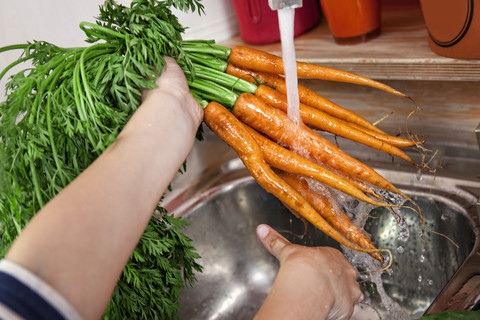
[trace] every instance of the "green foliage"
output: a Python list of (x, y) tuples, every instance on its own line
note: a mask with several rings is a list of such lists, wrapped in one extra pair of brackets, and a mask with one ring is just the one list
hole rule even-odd
[[(2, 257), (21, 230), (41, 207), (83, 171), (112, 143), (141, 102), (141, 90), (155, 87), (155, 78), (161, 75), (165, 63), (164, 56), (175, 58), (186, 75), (191, 93), (204, 106), (212, 99), (231, 108), (240, 92), (255, 92), (256, 87), (249, 82), (224, 74), (230, 49), (220, 46), (209, 40), (197, 40), (183, 41), (181, 35), (185, 30), (172, 13), (171, 7), (186, 11), (204, 12), (200, 0), (133, 0), (129, 7), (107, 0), (99, 8), (99, 14), (95, 23), (83, 22), (79, 26), (85, 33), (88, 47), (62, 48), (47, 42), (39, 41), (0, 48), (0, 52), (21, 49), (23, 54), (0, 73), (0, 79), (13, 67), (28, 60), (34, 66), (12, 75), (6, 86), (7, 100), (0, 105), (0, 253)], [(105, 314), (106, 319), (175, 319), (179, 307), (178, 302), (179, 288), (191, 283), (201, 268), (195, 261), (199, 258), (188, 238), (179, 231), (186, 223), (179, 218), (164, 215), (161, 220), (153, 217), (124, 270)], [(197, 139), (202, 140), (202, 126), (197, 132)], [(165, 210), (158, 205), (157, 211), (165, 214)], [(187, 170), (185, 162), (180, 172)]]
[(184, 287), (184, 283), (191, 285), (195, 277), (194, 272), (201, 272), (201, 266), (194, 261), (199, 257), (190, 243), (190, 239), (184, 236), (179, 230), (185, 226), (185, 221), (166, 215), (161, 219), (153, 218), (144, 233), (124, 270), (119, 283), (104, 316), (105, 319), (178, 319), (177, 313), (180, 307), (176, 302), (179, 296), (179, 288)]
[[(0, 48), (0, 52), (22, 48), (23, 54), (0, 73), (0, 78), (12, 67), (24, 61), (30, 61), (33, 66), (10, 77), (6, 87), (7, 99), (0, 104), (0, 253), (2, 257), (20, 231), (41, 207), (91, 164), (113, 141), (140, 103), (142, 89), (153, 88), (156, 77), (160, 75), (165, 64), (164, 54), (181, 60), (182, 65), (193, 70), (193, 64), (184, 53), (181, 45), (183, 28), (169, 8), (173, 6), (182, 10), (203, 11), (203, 6), (196, 0), (133, 0), (129, 8), (108, 0), (102, 6), (96, 23), (81, 23), (80, 27), (85, 32), (89, 46), (76, 48), (62, 48), (50, 43), (39, 41)], [(126, 267), (106, 313), (106, 318), (176, 318), (178, 289), (194, 279), (194, 272), (201, 269), (195, 261), (198, 257), (188, 238), (178, 231), (185, 222), (166, 215), (162, 220), (152, 220)]]

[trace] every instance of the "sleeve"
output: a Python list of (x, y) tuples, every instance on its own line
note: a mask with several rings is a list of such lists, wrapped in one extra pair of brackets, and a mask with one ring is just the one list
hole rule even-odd
[(0, 260), (0, 319), (10, 319), (14, 320), (19, 319), (36, 319), (41, 320), (45, 319), (54, 320), (58, 319), (77, 320), (82, 320), (77, 311), (72, 307), (68, 301), (44, 281), (28, 270), (19, 265), (7, 260)]

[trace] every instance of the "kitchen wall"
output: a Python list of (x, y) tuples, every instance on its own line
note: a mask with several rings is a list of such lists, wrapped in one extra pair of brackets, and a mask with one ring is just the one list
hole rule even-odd
[[(94, 21), (94, 17), (98, 14), (98, 7), (104, 0), (84, 0), (80, 1), (66, 0), (0, 0), (0, 47), (7, 45), (36, 40), (42, 40), (51, 42), (61, 46), (78, 46), (85, 45), (83, 32), (77, 27), (80, 21)], [(181, 24), (188, 28), (184, 36), (185, 39), (213, 39), (221, 41), (238, 33), (238, 26), (231, 0), (202, 0), (205, 7), (205, 15), (200, 16), (195, 13), (186, 14), (182, 12), (175, 12)], [(0, 53), (0, 71), (17, 58), (21, 51)], [(0, 101), (4, 100), (4, 89), (7, 77), (0, 81)], [(116, 0), (120, 4), (129, 5), (130, 0)]]

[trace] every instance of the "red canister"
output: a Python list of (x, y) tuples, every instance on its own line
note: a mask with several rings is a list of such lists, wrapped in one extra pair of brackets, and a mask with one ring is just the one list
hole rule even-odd
[[(239, 25), (240, 33), (240, 37), (245, 41), (254, 44), (266, 44), (280, 41), (280, 36), (277, 12), (272, 10), (268, 4), (268, 0), (232, 0)], [(295, 9), (294, 32), (295, 37), (304, 33), (317, 25), (320, 19), (320, 10), (318, 0), (303, 0), (303, 7)]]

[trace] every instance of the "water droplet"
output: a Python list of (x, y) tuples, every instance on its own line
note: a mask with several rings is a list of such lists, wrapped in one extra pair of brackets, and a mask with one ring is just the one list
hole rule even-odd
[(418, 181), (422, 181), (423, 179), (423, 175), (421, 170), (419, 169), (416, 174), (416, 178)]
[(422, 253), (422, 255), (420, 255), (419, 260), (422, 264), (425, 260), (425, 257)]
[(427, 285), (430, 286), (432, 286), (434, 282), (433, 280), (429, 279), (427, 281)]
[(444, 214), (441, 215), (441, 219), (443, 220), (447, 220), (448, 219), (448, 215), (444, 213)]
[(398, 236), (398, 240), (406, 243), (409, 238), (410, 234), (408, 226), (403, 219), (403, 223), (399, 225), (400, 228), (400, 232)]
[(400, 245), (397, 249), (397, 251), (399, 254), (403, 254), (404, 252), (404, 248), (401, 246)]
[(418, 282), (421, 283), (423, 279), (421, 275), (419, 275), (418, 278)]
[(418, 234), (420, 238), (420, 240), (425, 240), (425, 236), (422, 230), (421, 229), (418, 233)]

